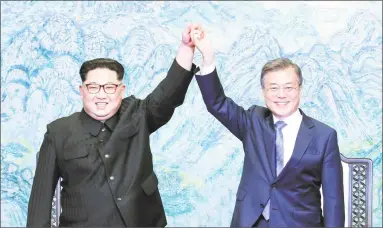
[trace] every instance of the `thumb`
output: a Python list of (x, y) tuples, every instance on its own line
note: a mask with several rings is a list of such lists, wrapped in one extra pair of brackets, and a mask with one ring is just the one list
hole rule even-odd
[(193, 43), (194, 43), (197, 47), (200, 42), (201, 36), (201, 32), (198, 30), (192, 30), (190, 36), (191, 34), (191, 39)]

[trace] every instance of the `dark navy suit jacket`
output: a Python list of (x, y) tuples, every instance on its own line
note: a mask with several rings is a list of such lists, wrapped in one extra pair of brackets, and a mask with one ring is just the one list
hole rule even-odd
[[(336, 131), (327, 125), (307, 116), (300, 110), (303, 117), (296, 141), (292, 156), (278, 176), (276, 177), (274, 144), (275, 140), (275, 131), (272, 113), (267, 108), (254, 105), (246, 111), (225, 95), (216, 70), (206, 76), (196, 76), (203, 98), (209, 112), (216, 118), (233, 134), (242, 141), (245, 154), (243, 171), (236, 197), (236, 202), (231, 224), (232, 227), (251, 227), (261, 214), (269, 198), (271, 197), (270, 218), (269, 223), (270, 227), (343, 227), (345, 218), (344, 209), (343, 175)], [(320, 187), (323, 191), (323, 211), (322, 211)]]

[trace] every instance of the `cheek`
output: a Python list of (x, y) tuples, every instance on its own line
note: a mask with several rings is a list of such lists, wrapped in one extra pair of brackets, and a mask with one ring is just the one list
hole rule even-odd
[(270, 96), (265, 96), (266, 101), (272, 103), (274, 102), (274, 97), (269, 95)]
[(94, 98), (94, 96), (88, 95), (84, 95), (83, 97), (83, 101), (86, 102), (92, 102)]
[(122, 98), (118, 95), (114, 95), (116, 96), (109, 96), (109, 102), (114, 104), (118, 103), (121, 99)]

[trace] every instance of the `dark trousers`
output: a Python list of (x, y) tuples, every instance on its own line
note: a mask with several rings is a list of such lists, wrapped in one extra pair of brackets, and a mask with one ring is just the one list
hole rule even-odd
[(265, 228), (269, 228), (269, 221), (265, 220), (264, 216), (261, 214), (258, 219), (254, 224), (253, 227)]

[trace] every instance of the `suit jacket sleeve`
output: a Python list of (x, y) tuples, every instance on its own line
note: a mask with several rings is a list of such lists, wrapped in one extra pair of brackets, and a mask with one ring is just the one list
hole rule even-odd
[(323, 162), (322, 177), (322, 183), (324, 210), (324, 217), (325, 227), (344, 227), (345, 219), (344, 197), (343, 178), (343, 174), (340, 155), (337, 139), (337, 134), (334, 130), (330, 135), (328, 141)]
[(51, 219), (52, 201), (55, 190), (59, 177), (58, 170), (56, 164), (56, 153), (54, 144), (48, 125), (47, 130), (44, 136), (44, 139), (40, 149), (39, 154), (36, 170), (33, 182), (32, 189), (30, 196), (28, 208), (27, 223), (27, 227), (51, 227)]
[(202, 94), (203, 99), (208, 111), (216, 118), (230, 131), (238, 138), (242, 140), (245, 130), (246, 126), (248, 126), (249, 119), (247, 114), (245, 110), (240, 106), (236, 104), (233, 100), (225, 95), (222, 85), (219, 79), (217, 73), (216, 69), (211, 73), (204, 76), (196, 76), (197, 82)]
[(179, 65), (175, 59), (172, 65), (169, 70), (167, 75), (152, 92), (145, 98), (144, 102), (147, 108), (147, 112), (148, 126), (150, 133), (155, 131), (169, 121), (172, 116), (174, 112), (176, 107), (180, 106), (183, 102), (185, 98), (188, 87), (193, 77), (195, 68), (194, 63), (191, 71), (188, 71)]

